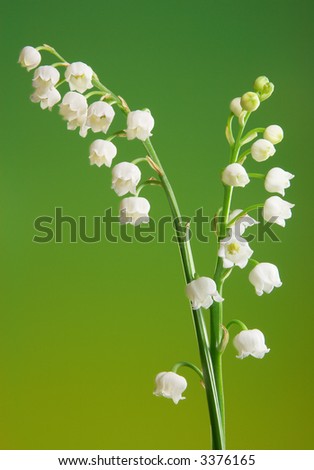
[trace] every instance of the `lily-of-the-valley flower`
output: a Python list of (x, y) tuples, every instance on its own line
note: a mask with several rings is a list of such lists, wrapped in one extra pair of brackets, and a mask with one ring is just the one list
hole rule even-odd
[(87, 114), (87, 101), (85, 97), (79, 93), (75, 92), (69, 92), (64, 95), (61, 105), (60, 103), (60, 113), (63, 118), (67, 121), (67, 126), (68, 130), (74, 130), (79, 127), (80, 129), (80, 135), (85, 138), (88, 128), (86, 124)]
[(222, 175), (222, 180), (225, 185), (233, 186), (238, 187), (243, 187), (247, 185), (250, 181), (249, 177), (244, 167), (238, 163), (234, 163), (230, 164), (223, 170)]
[(61, 96), (58, 90), (54, 87), (50, 87), (46, 89), (38, 88), (37, 88), (30, 98), (32, 102), (36, 103), (40, 103), (41, 108), (43, 109), (47, 109), (47, 107), (50, 111), (54, 105), (58, 103), (61, 99)]
[(256, 265), (252, 270), (249, 275), (249, 280), (251, 284), (255, 287), (256, 295), (260, 296), (264, 293), (270, 294), (274, 288), (274, 287), (278, 288), (282, 286), (282, 284), (279, 273), (278, 268), (273, 264), (264, 262)]
[(154, 119), (149, 111), (136, 110), (128, 113), (127, 120), (127, 125), (126, 134), (128, 140), (132, 140), (136, 138), (143, 141), (147, 139), (152, 135), (151, 132), (154, 126)]
[(262, 359), (270, 350), (265, 343), (265, 339), (264, 335), (260, 330), (256, 329), (250, 330), (244, 330), (235, 336), (233, 343), (238, 352), (237, 358), (242, 359), (251, 356), (258, 359)]
[(258, 162), (266, 161), (267, 159), (275, 154), (276, 150), (274, 146), (269, 140), (264, 139), (260, 139), (253, 143), (253, 144), (251, 148), (251, 154), (254, 160)]
[(241, 97), (237, 97), (233, 99), (230, 104), (230, 109), (233, 114), (237, 117), (239, 117), (243, 110), (242, 106), (241, 105)]
[(258, 108), (260, 104), (260, 100), (258, 96), (255, 92), (246, 92), (241, 98), (240, 104), (244, 111), (252, 112), (254, 111)]
[(282, 128), (278, 125), (269, 125), (265, 130), (263, 134), (264, 139), (268, 140), (269, 141), (274, 145), (279, 143), (283, 140), (284, 136), (284, 133)]
[(40, 66), (35, 70), (34, 75), (32, 82), (33, 87), (39, 89), (44, 90), (48, 88), (54, 87), (58, 82), (60, 78), (60, 74), (59, 72), (55, 67), (51, 66)]
[(292, 218), (292, 213), (291, 209), (294, 205), (282, 199), (278, 196), (272, 196), (266, 200), (263, 209), (262, 214), (265, 221), (275, 223), (285, 228), (285, 220)]
[(178, 404), (179, 401), (185, 399), (185, 397), (182, 397), (182, 393), (184, 392), (187, 387), (187, 382), (185, 378), (173, 372), (161, 372), (156, 376), (155, 381), (155, 389), (153, 393), (156, 396), (161, 396), (170, 399), (172, 399), (175, 404)]
[(69, 85), (71, 91), (77, 91), (83, 93), (88, 89), (93, 88), (92, 80), (93, 74), (93, 70), (89, 66), (84, 63), (80, 62), (74, 62), (67, 67), (65, 74), (65, 78)]
[[(247, 214), (246, 214), (241, 217), (234, 222), (230, 227), (230, 232), (234, 235), (232, 236), (238, 237), (242, 235), (248, 227), (252, 226), (259, 223), (259, 222)], [(242, 212), (242, 209), (236, 209), (231, 212), (228, 218), (228, 224)]]
[(129, 223), (136, 226), (142, 223), (149, 223), (149, 215), (150, 205), (147, 199), (140, 197), (128, 197), (130, 198), (125, 198), (121, 200), (120, 207), (120, 223), (125, 224)]
[(112, 172), (112, 187), (118, 196), (123, 196), (129, 192), (132, 194), (136, 194), (136, 187), (139, 182), (141, 178), (141, 172), (135, 164), (127, 162), (122, 162), (113, 167)]
[(107, 133), (108, 130), (112, 122), (115, 115), (115, 112), (112, 106), (105, 102), (101, 101), (96, 101), (89, 106), (87, 116), (87, 124), (91, 129), (94, 133), (99, 132)]
[(208, 309), (213, 303), (213, 301), (220, 302), (224, 300), (220, 295), (217, 290), (216, 284), (214, 280), (208, 277), (203, 276), (196, 279), (187, 284), (186, 289), (186, 294), (188, 298), (191, 302), (194, 310), (202, 307)]
[(115, 157), (117, 153), (117, 148), (112, 142), (100, 139), (96, 139), (91, 145), (89, 150), (90, 154), (89, 157), (91, 165), (95, 165), (99, 167), (103, 165), (110, 167), (112, 163), (112, 161)]
[(224, 268), (231, 268), (236, 265), (242, 269), (247, 265), (249, 259), (252, 255), (253, 251), (246, 240), (239, 237), (231, 236), (232, 237), (227, 237), (220, 242), (220, 246), (218, 252), (218, 256), (222, 258)]
[(294, 178), (294, 175), (280, 168), (277, 167), (273, 168), (267, 173), (264, 184), (265, 188), (268, 192), (275, 193), (275, 192), (281, 194), (283, 197), (285, 194), (285, 189), (290, 188), (290, 180)]
[(25, 46), (20, 53), (18, 63), (29, 71), (35, 68), (40, 64), (41, 60), (41, 55), (38, 50), (31, 46)]

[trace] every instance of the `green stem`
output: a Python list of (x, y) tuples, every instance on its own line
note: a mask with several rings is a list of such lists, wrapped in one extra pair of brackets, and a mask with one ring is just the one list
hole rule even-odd
[(228, 222), (226, 226), (227, 228), (232, 226), (237, 220), (246, 215), (253, 210), (264, 207), (264, 203), (259, 203), (250, 206), (242, 211), (235, 217), (229, 222)]
[(190, 368), (196, 372), (202, 380), (204, 379), (203, 374), (199, 368), (193, 364), (189, 362), (185, 361), (183, 361), (175, 364), (172, 368), (172, 372), (176, 373), (180, 367), (186, 367)]
[(248, 330), (247, 326), (241, 321), (237, 319), (233, 319), (235, 320), (232, 320), (228, 323), (226, 327), (228, 331), (232, 325), (236, 325), (241, 326), (239, 327), (243, 330)]
[(265, 130), (266, 129), (261, 127), (259, 128), (255, 128), (249, 131), (241, 140), (243, 142), (245, 142), (250, 136), (254, 134), (263, 133)]
[(266, 176), (264, 174), (256, 173), (248, 173), (249, 178), (261, 179), (265, 179)]
[(136, 196), (139, 196), (140, 193), (143, 188), (147, 186), (162, 186), (162, 184), (159, 180), (153, 179), (145, 181), (142, 183), (137, 187)]

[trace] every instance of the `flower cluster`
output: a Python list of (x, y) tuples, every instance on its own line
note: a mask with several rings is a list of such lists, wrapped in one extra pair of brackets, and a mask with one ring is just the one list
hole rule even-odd
[[(78, 130), (81, 137), (86, 137), (89, 132), (107, 134), (115, 116), (115, 111), (113, 105), (118, 103), (109, 92), (92, 90), (97, 77), (90, 66), (82, 62), (74, 62), (70, 64), (63, 60), (55, 64), (39, 66), (42, 59), (39, 50), (45, 50), (55, 53), (53, 49), (45, 45), (36, 49), (30, 46), (23, 47), (19, 57), (19, 63), (29, 71), (35, 69), (34, 76), (32, 82), (34, 91), (30, 98), (32, 102), (39, 103), (42, 109), (52, 109), (60, 100), (59, 113), (67, 123), (67, 130)], [(120, 204), (120, 217), (121, 223), (129, 223), (135, 225), (149, 221), (150, 204), (144, 197), (138, 197), (137, 187), (141, 178), (141, 172), (136, 164), (127, 162), (121, 162), (112, 168), (112, 188), (119, 197), (130, 193), (134, 196), (122, 200)], [(89, 147), (89, 160), (91, 165), (111, 167), (112, 162), (117, 154), (117, 147), (110, 141), (117, 135), (123, 135), (129, 140), (137, 139), (144, 141), (148, 139), (154, 126), (154, 120), (149, 110), (138, 110), (132, 111), (128, 110), (126, 126), (125, 130), (114, 134), (106, 139), (96, 139)], [(66, 82), (70, 90), (66, 92), (62, 98), (58, 88)], [(61, 78), (58, 67), (65, 67), (64, 78)], [(88, 100), (96, 95), (101, 96), (99, 100), (88, 103)], [(87, 90), (91, 91), (84, 95)]]

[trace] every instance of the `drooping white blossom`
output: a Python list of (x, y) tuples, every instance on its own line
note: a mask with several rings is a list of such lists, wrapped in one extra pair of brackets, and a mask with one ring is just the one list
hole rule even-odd
[(137, 110), (128, 113), (127, 120), (127, 125), (126, 134), (128, 140), (132, 140), (136, 138), (140, 140), (144, 141), (152, 135), (151, 132), (154, 126), (154, 119), (149, 111), (145, 111)]
[(238, 187), (243, 187), (247, 185), (250, 181), (250, 180), (246, 171), (244, 167), (238, 163), (233, 163), (231, 164), (230, 164), (223, 170), (222, 175), (222, 180), (225, 185), (233, 186)]
[(255, 287), (256, 295), (261, 296), (264, 292), (268, 294), (271, 293), (274, 287), (278, 288), (282, 286), (278, 269), (274, 264), (264, 262), (256, 265), (252, 270), (249, 275), (249, 280), (251, 284)]
[[(233, 235), (233, 236), (238, 237), (242, 235), (248, 227), (252, 226), (259, 223), (259, 222), (247, 214), (246, 214), (241, 217), (234, 223), (230, 226), (230, 230)], [(242, 212), (242, 209), (236, 209), (231, 212), (228, 218), (228, 224)]]
[(55, 86), (58, 82), (60, 78), (60, 74), (59, 72), (55, 67), (51, 66), (40, 66), (35, 70), (34, 75), (32, 82), (33, 87), (40, 90), (47, 90), (47, 89)]
[(263, 134), (264, 139), (268, 140), (269, 141), (274, 145), (279, 143), (283, 140), (284, 136), (284, 133), (282, 128), (278, 125), (269, 125), (265, 130)]
[(258, 96), (255, 92), (246, 92), (241, 98), (240, 104), (244, 111), (252, 112), (254, 111), (258, 108), (260, 104), (260, 100)]
[(233, 114), (237, 117), (239, 117), (243, 110), (241, 104), (241, 97), (237, 97), (233, 99), (230, 104), (230, 109)]
[(275, 192), (281, 194), (283, 197), (285, 194), (285, 189), (290, 188), (290, 180), (294, 178), (294, 175), (280, 168), (277, 167), (273, 168), (267, 173), (264, 184), (265, 188), (268, 192), (274, 193)]
[(243, 330), (238, 334), (234, 337), (233, 343), (238, 352), (237, 358), (242, 359), (251, 356), (258, 359), (262, 359), (270, 350), (265, 343), (265, 339), (264, 335), (260, 330), (256, 329), (250, 330)]
[(185, 397), (182, 397), (182, 393), (184, 392), (187, 387), (187, 382), (185, 378), (173, 372), (161, 372), (156, 376), (155, 383), (155, 389), (153, 393), (156, 396), (161, 396), (167, 398), (172, 399), (175, 404), (178, 404), (179, 401), (185, 399)]
[(103, 101), (96, 101), (89, 106), (87, 114), (87, 124), (91, 129), (94, 133), (99, 132), (107, 133), (110, 126), (115, 115), (115, 112), (112, 106), (107, 103)]
[(265, 221), (275, 223), (285, 228), (285, 220), (292, 217), (291, 207), (293, 209), (294, 205), (282, 199), (278, 196), (272, 196), (266, 200), (263, 209), (262, 214)]
[(30, 98), (32, 102), (36, 103), (40, 103), (41, 108), (43, 109), (47, 109), (47, 107), (50, 111), (54, 105), (58, 103), (61, 99), (61, 96), (58, 90), (54, 87), (50, 87), (46, 89), (40, 88), (36, 88), (34, 93), (32, 94)]
[(20, 53), (18, 63), (29, 71), (35, 68), (40, 64), (41, 60), (41, 55), (38, 50), (37, 50), (33, 47), (29, 46), (25, 46)]
[(61, 105), (60, 103), (60, 113), (63, 118), (67, 121), (67, 126), (68, 130), (74, 130), (79, 127), (80, 129), (80, 135), (85, 138), (88, 128), (86, 124), (87, 114), (87, 101), (85, 97), (79, 93), (75, 92), (69, 92), (64, 95)]
[(93, 88), (92, 80), (93, 74), (93, 70), (89, 66), (82, 62), (75, 62), (67, 66), (65, 74), (65, 78), (69, 85), (71, 91), (77, 91), (83, 93), (88, 89)]
[(121, 162), (113, 167), (112, 172), (112, 187), (118, 196), (123, 196), (129, 192), (136, 195), (136, 187), (139, 182), (141, 178), (141, 172), (136, 164), (126, 162)]
[(142, 223), (149, 223), (149, 215), (150, 205), (147, 199), (140, 197), (129, 197), (121, 200), (120, 206), (120, 221), (123, 225), (129, 223), (136, 226)]
[(194, 310), (198, 309), (202, 307), (208, 309), (212, 305), (213, 301), (220, 302), (224, 301), (218, 292), (216, 284), (214, 280), (208, 277), (203, 276), (196, 279), (187, 284), (186, 289), (186, 294), (188, 298), (191, 302)]
[(224, 268), (231, 268), (236, 265), (242, 269), (247, 265), (249, 259), (252, 255), (253, 251), (246, 240), (239, 237), (231, 236), (221, 240), (220, 245), (218, 252), (218, 256), (222, 258)]
[(267, 160), (267, 159), (275, 154), (276, 150), (274, 146), (269, 140), (263, 139), (259, 139), (255, 142), (254, 142), (251, 148), (251, 154), (254, 160), (258, 162), (261, 162)]
[(89, 151), (90, 154), (89, 157), (91, 165), (97, 165), (99, 168), (103, 165), (110, 167), (112, 163), (112, 161), (115, 157), (117, 153), (117, 149), (115, 145), (111, 142), (106, 140), (100, 139), (96, 139), (91, 145)]

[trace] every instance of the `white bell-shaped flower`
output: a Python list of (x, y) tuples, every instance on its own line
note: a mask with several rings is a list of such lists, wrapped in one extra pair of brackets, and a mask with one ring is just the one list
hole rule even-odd
[(100, 132), (107, 133), (110, 125), (115, 115), (115, 112), (112, 106), (107, 103), (103, 101), (98, 101), (91, 104), (88, 109), (87, 118), (87, 125), (91, 128), (93, 132)]
[(88, 89), (93, 87), (92, 83), (93, 71), (89, 66), (82, 62), (74, 62), (67, 67), (65, 74), (65, 78), (69, 85), (71, 91), (77, 91), (83, 93)]
[(237, 97), (233, 99), (230, 104), (230, 109), (233, 114), (237, 117), (239, 117), (243, 110), (242, 106), (241, 105), (241, 97)]
[(222, 175), (222, 180), (225, 185), (233, 186), (238, 187), (243, 187), (247, 185), (250, 181), (250, 180), (246, 171), (244, 167), (238, 163), (233, 163), (231, 164), (230, 164), (223, 170)]
[(140, 140), (144, 141), (152, 135), (151, 132), (154, 126), (154, 120), (150, 112), (146, 111), (137, 110), (128, 113), (127, 120), (127, 126), (126, 133), (128, 140), (132, 140), (136, 138)]
[[(246, 214), (241, 217), (234, 223), (230, 226), (231, 232), (235, 237), (238, 237), (242, 235), (248, 227), (252, 226), (259, 223), (259, 222), (247, 214)], [(228, 224), (242, 212), (242, 209), (237, 209), (232, 211), (229, 215), (228, 220)]]
[(277, 167), (273, 168), (267, 173), (264, 184), (265, 188), (268, 192), (274, 193), (275, 192), (281, 194), (283, 197), (285, 194), (285, 189), (290, 188), (290, 180), (294, 178), (294, 175), (280, 168)]
[(123, 196), (129, 192), (136, 195), (136, 187), (139, 182), (141, 178), (141, 172), (138, 167), (134, 164), (127, 162), (122, 162), (113, 167), (112, 172), (112, 187), (118, 196)]
[(259, 106), (260, 105), (260, 101), (258, 95), (254, 92), (246, 92), (241, 98), (241, 99), (240, 103), (244, 111), (252, 112), (256, 110)]
[(67, 126), (68, 130), (75, 130), (78, 126), (80, 129), (80, 135), (85, 138), (88, 128), (86, 124), (87, 114), (87, 101), (85, 97), (79, 93), (75, 92), (69, 92), (64, 95), (61, 105), (60, 103), (60, 113), (63, 118), (67, 121)]
[(238, 352), (237, 358), (243, 359), (249, 356), (254, 357), (258, 359), (262, 359), (270, 350), (265, 343), (265, 339), (264, 335), (260, 330), (256, 329), (250, 330), (243, 330), (238, 334), (234, 337), (233, 343)]
[(265, 221), (275, 223), (285, 228), (285, 220), (292, 217), (291, 207), (293, 209), (294, 205), (282, 199), (278, 196), (272, 196), (266, 200), (263, 209), (262, 214)]
[(194, 310), (198, 309), (202, 307), (208, 309), (213, 303), (213, 301), (220, 302), (224, 300), (220, 295), (217, 290), (216, 284), (214, 280), (208, 277), (203, 276), (196, 279), (187, 284), (186, 289), (186, 294), (188, 298), (191, 302)]
[(123, 225), (129, 223), (136, 226), (142, 223), (149, 223), (149, 215), (150, 205), (147, 199), (140, 197), (128, 197), (130, 198), (125, 198), (121, 200), (120, 207), (120, 221)]
[(30, 46), (25, 46), (20, 53), (18, 63), (29, 71), (35, 68), (40, 64), (41, 60), (41, 54), (35, 48)]
[(251, 154), (254, 160), (258, 162), (261, 162), (267, 160), (267, 159), (275, 154), (276, 150), (274, 146), (269, 140), (264, 139), (260, 139), (253, 143), (253, 144), (251, 148)]
[(58, 103), (61, 99), (61, 95), (55, 87), (51, 87), (46, 89), (38, 88), (35, 91), (31, 96), (30, 98), (32, 102), (36, 103), (40, 103), (41, 108), (43, 109), (47, 109), (47, 107), (50, 111), (54, 105)]
[(32, 82), (33, 87), (40, 90), (45, 90), (49, 88), (54, 87), (58, 82), (60, 78), (60, 74), (58, 70), (54, 67), (50, 66), (40, 66), (35, 70), (34, 75)]
[(112, 161), (115, 157), (117, 153), (117, 149), (115, 145), (111, 142), (106, 140), (98, 139), (91, 144), (89, 151), (90, 153), (89, 157), (91, 165), (97, 165), (99, 168), (103, 165), (110, 167), (112, 163)]
[(261, 296), (264, 292), (268, 294), (271, 293), (274, 287), (278, 288), (282, 286), (278, 269), (274, 264), (268, 263), (263, 262), (256, 265), (252, 270), (249, 275), (249, 280), (251, 284), (255, 287), (256, 295)]
[(156, 396), (161, 396), (167, 398), (172, 399), (175, 404), (178, 404), (179, 401), (185, 399), (185, 397), (182, 397), (182, 393), (184, 392), (187, 387), (187, 382), (185, 378), (173, 372), (161, 372), (156, 376), (155, 383), (155, 389), (153, 393)]
[(278, 125), (269, 125), (265, 130), (263, 134), (264, 139), (268, 140), (269, 141), (274, 145), (279, 143), (283, 140), (284, 134), (283, 129)]
[(223, 259), (223, 268), (231, 268), (236, 265), (242, 269), (247, 265), (249, 259), (252, 255), (253, 251), (246, 240), (239, 237), (231, 236), (221, 240), (220, 245), (218, 252), (218, 256)]

